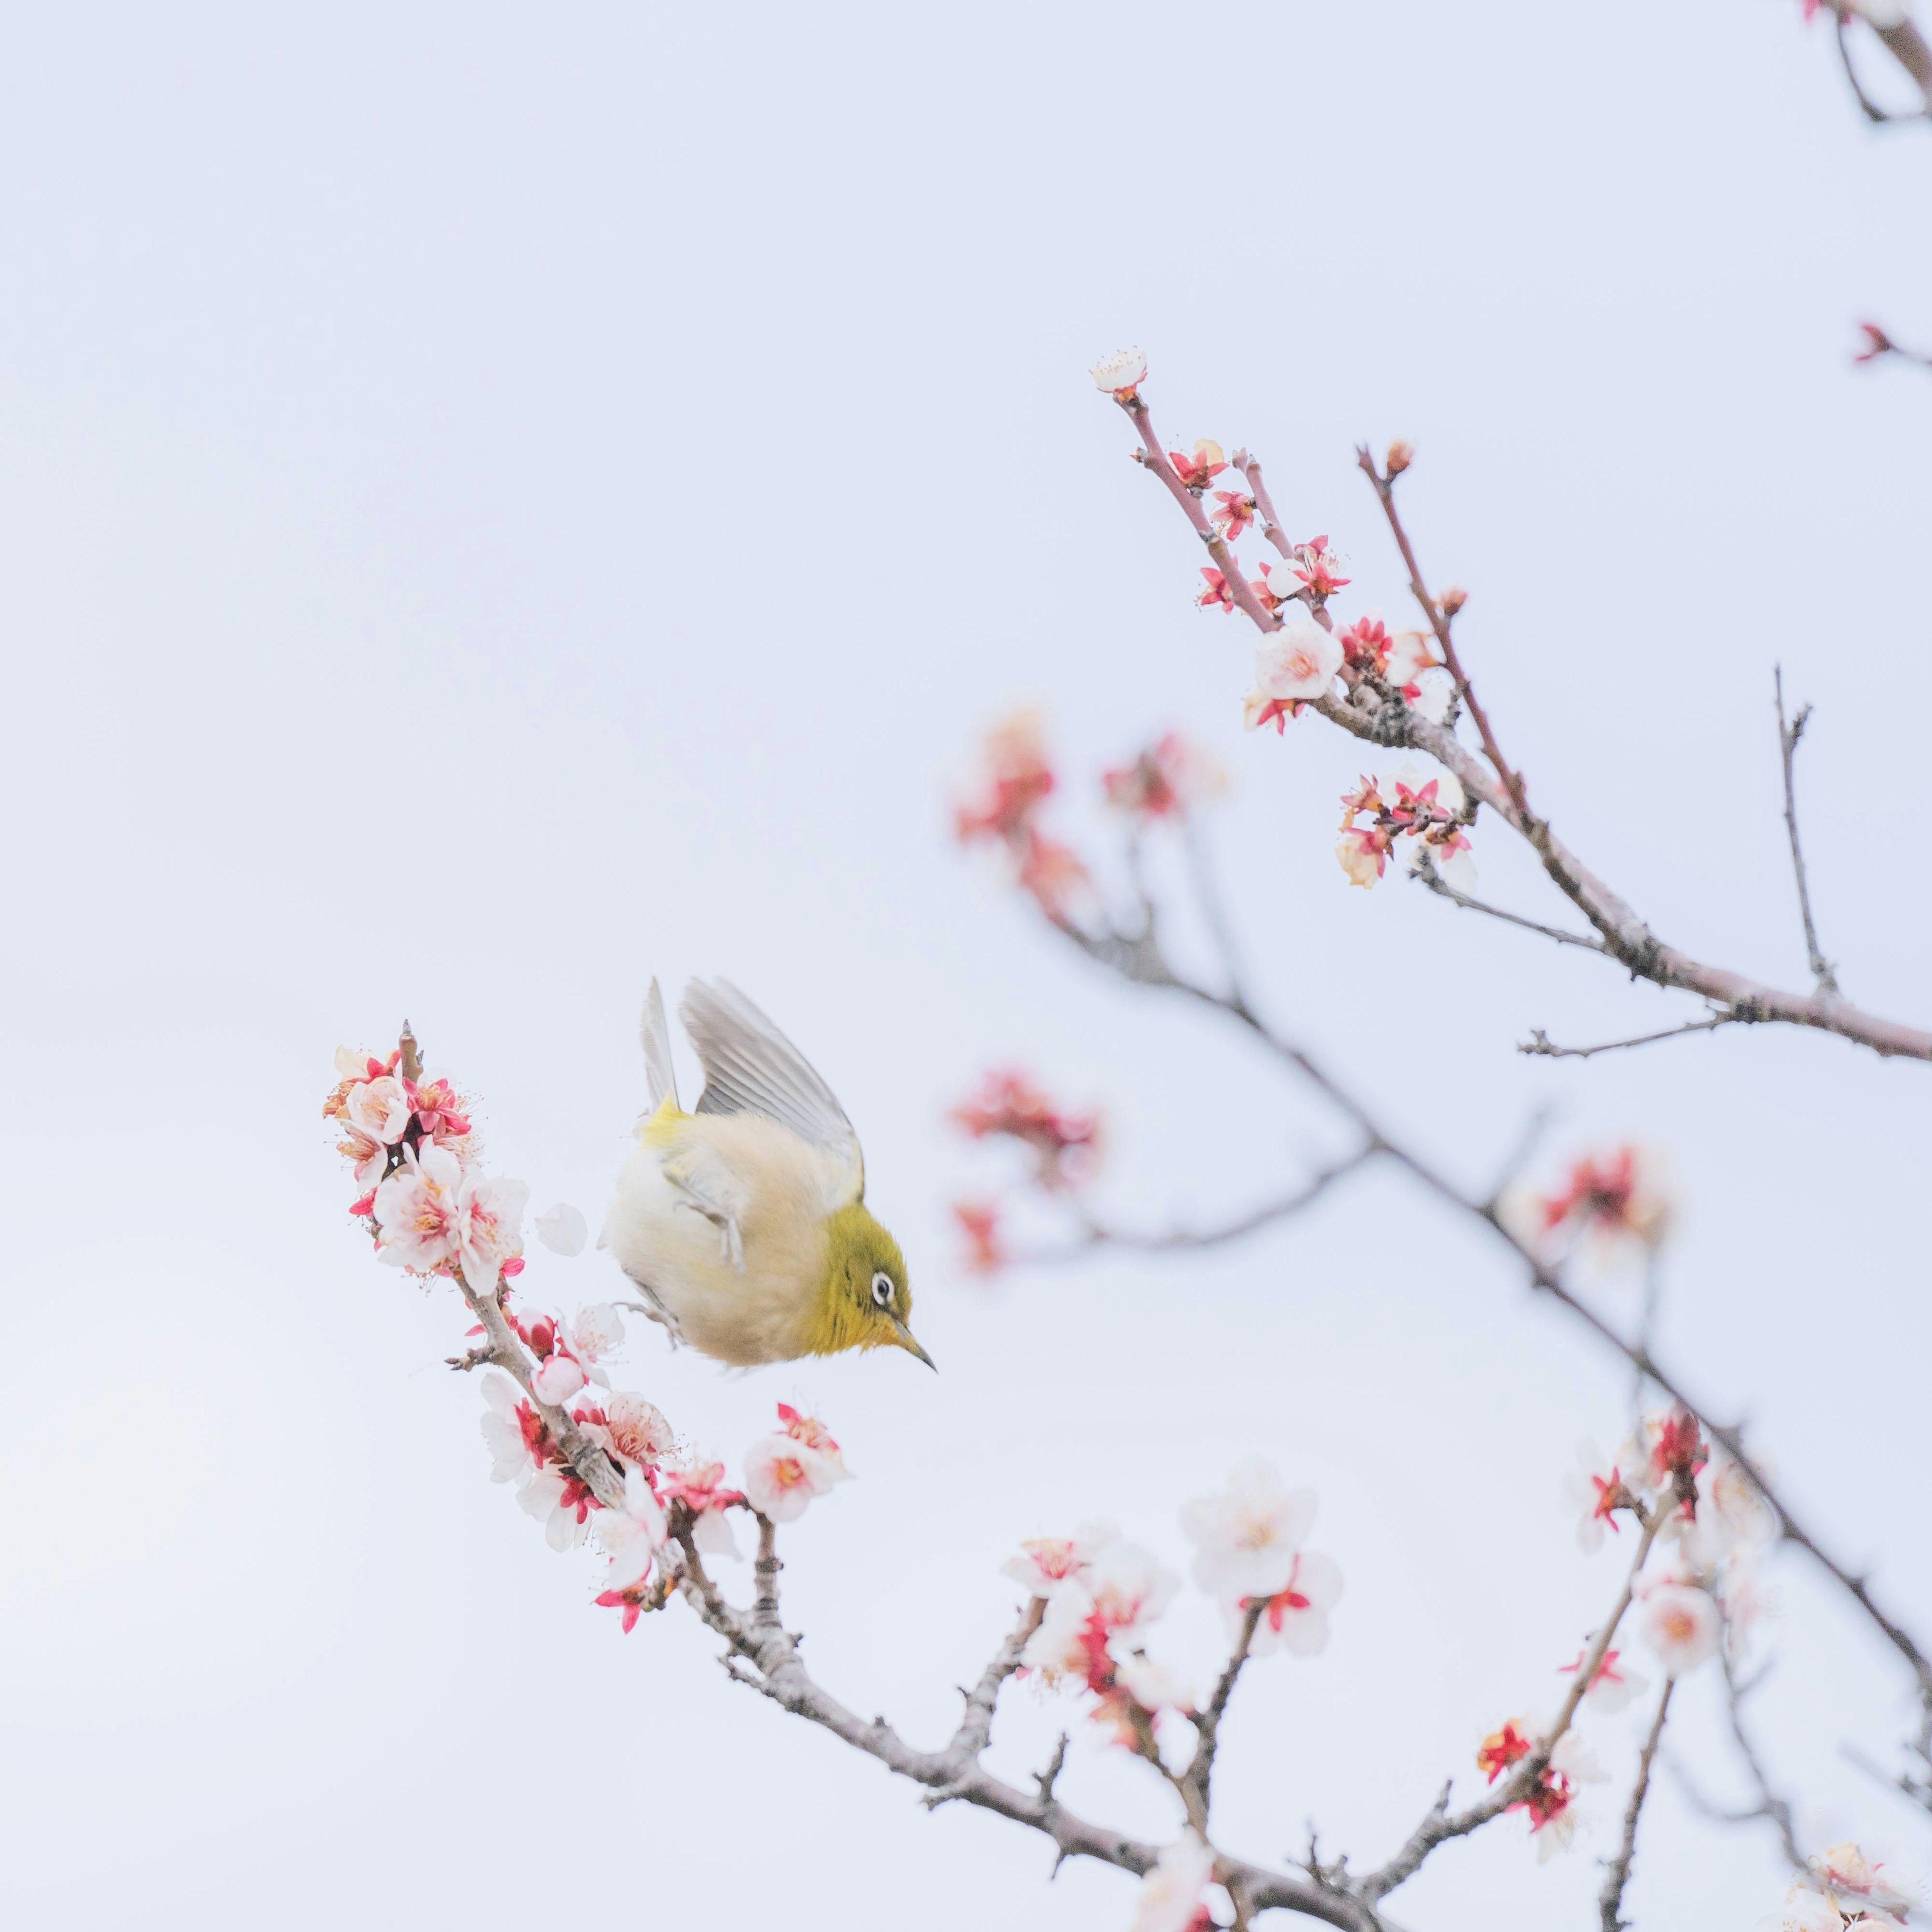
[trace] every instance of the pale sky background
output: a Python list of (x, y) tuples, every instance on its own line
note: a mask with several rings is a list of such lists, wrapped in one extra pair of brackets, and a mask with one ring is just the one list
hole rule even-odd
[[(1408, 508), (1426, 565), (1473, 592), (1461, 629), (1500, 730), (1573, 843), (1673, 941), (1797, 984), (1803, 957), (1779, 820), (1771, 666), (1818, 709), (1802, 797), (1823, 934), (1849, 991), (1880, 1010), (1932, 1019), (1922, 748), (1903, 726), (1927, 677), (1924, 452), (1932, 384), (1846, 362), (1862, 315), (1932, 340), (1931, 145), (1859, 121), (1824, 34), (1769, 0), (1668, 7), (58, 8), (15, 16), (0, 77), (0, 599), (10, 676), (5, 1165), (12, 1339), (0, 1408), (0, 1654), (10, 1901), (24, 1924), (503, 1929), (555, 1922), (1012, 1931), (1118, 1927), (1132, 1884), (958, 1808), (931, 1815), (871, 1762), (728, 1684), (680, 1608), (622, 1637), (487, 1478), (478, 1390), (440, 1366), (462, 1327), (451, 1297), (372, 1264), (317, 1112), (338, 1041), (375, 1044), (406, 1013), (434, 1064), (481, 1097), (492, 1162), (596, 1216), (643, 1096), (638, 1000), (651, 974), (724, 973), (771, 1010), (839, 1091), (866, 1141), (871, 1199), (905, 1240), (936, 1379), (906, 1358), (804, 1364), (730, 1379), (646, 1334), (621, 1378), (734, 1458), (777, 1399), (817, 1406), (859, 1478), (788, 1536), (791, 1618), (824, 1681), (934, 1742), (1015, 1606), (996, 1570), (1016, 1538), (1109, 1514), (1178, 1564), (1174, 1520), (1258, 1448), (1322, 1496), (1316, 1540), (1347, 1576), (1328, 1652), (1258, 1666), (1227, 1729), (1220, 1813), (1229, 1847), (1264, 1860), (1323, 1846), (1376, 1863), (1496, 1720), (1557, 1692), (1553, 1670), (1602, 1612), (1617, 1559), (1578, 1555), (1556, 1496), (1578, 1434), (1615, 1438), (1624, 1380), (1495, 1255), (1390, 1177), (1353, 1187), (1304, 1224), (1187, 1265), (1108, 1263), (986, 1290), (962, 1276), (946, 1201), (990, 1180), (944, 1107), (986, 1065), (1014, 1058), (1109, 1109), (1108, 1199), (1143, 1216), (1231, 1208), (1276, 1185), (1331, 1124), (1210, 1017), (1167, 1010), (1065, 956), (989, 875), (949, 848), (946, 801), (976, 733), (1017, 698), (1047, 710), (1076, 778), (1180, 722), (1218, 749), (1236, 787), (1213, 834), (1267, 1006), (1473, 1183), (1540, 1103), (1558, 1109), (1553, 1155), (1632, 1132), (1664, 1143), (1686, 1204), (1664, 1339), (1888, 1600), (1932, 1629), (1924, 1228), (1928, 1070), (1792, 1033), (1729, 1034), (1561, 1065), (1519, 1058), (1532, 1026), (1563, 1040), (1637, 1031), (1696, 1008), (1426, 898), (1350, 891), (1330, 855), (1358, 748), (1307, 718), (1285, 740), (1242, 737), (1245, 627), (1192, 609), (1198, 550), (1084, 373), (1100, 353), (1143, 343), (1157, 422), (1263, 456), (1297, 534), (1330, 532), (1358, 579), (1341, 608), (1402, 597), (1353, 442), (1412, 437)], [(1910, 1872), (1932, 1868), (1928, 1822), (1849, 1768), (1852, 1739), (1890, 1762), (1905, 1679), (1801, 1564), (1782, 1564), (1761, 1726), (1816, 1843), (1852, 1833)], [(1590, 1922), (1639, 1712), (1590, 1727), (1618, 1783), (1568, 1858), (1539, 1868), (1514, 1821), (1441, 1856), (1393, 1903), (1413, 1932)], [(1778, 1898), (1774, 1848), (1686, 1820), (1664, 1779), (1629, 1902), (1644, 1928), (1747, 1926)], [(1084, 1749), (1063, 1792), (1155, 1836), (1175, 1823), (1140, 1768)], [(1044, 1762), (1056, 1714), (1010, 1693), (992, 1761), (1020, 1775)], [(1738, 1791), (1698, 1679), (1678, 1747), (1714, 1790)], [(602, 1298), (615, 1270), (537, 1253), (532, 1298)], [(1549, 916), (1527, 866), (1478, 829), (1486, 890)], [(1197, 1598), (1162, 1648), (1204, 1674), (1219, 1660)]]

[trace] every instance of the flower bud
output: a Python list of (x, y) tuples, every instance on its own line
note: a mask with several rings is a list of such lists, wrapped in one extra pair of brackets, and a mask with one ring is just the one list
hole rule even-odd
[(1438, 600), (1441, 610), (1445, 617), (1452, 618), (1460, 611), (1467, 602), (1468, 593), (1465, 589), (1459, 585), (1450, 585), (1444, 590)]
[(1397, 439), (1390, 443), (1385, 455), (1385, 472), (1390, 479), (1403, 472), (1412, 464), (1414, 454), (1413, 445), (1405, 439)]

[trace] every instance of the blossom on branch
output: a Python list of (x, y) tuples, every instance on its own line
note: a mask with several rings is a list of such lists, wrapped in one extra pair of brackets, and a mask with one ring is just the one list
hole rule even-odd
[(1110, 1522), (1093, 1522), (1080, 1526), (1072, 1537), (1036, 1538), (1022, 1540), (1020, 1555), (1008, 1558), (1000, 1567), (1000, 1574), (1021, 1582), (1034, 1597), (1048, 1598), (1064, 1583), (1083, 1580), (1094, 1558), (1104, 1549), (1120, 1540), (1118, 1528)]
[(1118, 810), (1145, 819), (1184, 819), (1201, 803), (1226, 790), (1226, 772), (1211, 755), (1182, 733), (1170, 730), (1142, 752), (1130, 765), (1106, 771), (1102, 782), (1107, 803)]
[(610, 1561), (604, 1581), (607, 1589), (620, 1592), (649, 1582), (658, 1552), (667, 1541), (668, 1529), (664, 1513), (643, 1472), (633, 1468), (626, 1473), (622, 1508), (601, 1510), (596, 1516), (596, 1532), (598, 1544)]
[(428, 1148), (405, 1148), (401, 1165), (375, 1190), (372, 1208), (377, 1223), (378, 1254), (385, 1262), (425, 1276), (444, 1270), (460, 1254), (459, 1198), (466, 1178), (458, 1158), (447, 1149), (432, 1145)]
[(1809, 1857), (1807, 1872), (1801, 1876), (1798, 1883), (1810, 1888), (1846, 1915), (1864, 1912), (1869, 1916), (1863, 1923), (1874, 1932), (1886, 1921), (1879, 1915), (1896, 1915), (1900, 1918), (1921, 1901), (1918, 1891), (1886, 1876), (1884, 1864), (1870, 1860), (1856, 1842), (1844, 1842)]
[(1036, 1160), (1036, 1179), (1052, 1192), (1076, 1187), (1090, 1178), (1098, 1163), (1101, 1126), (1098, 1113), (1075, 1113), (1058, 1110), (1024, 1071), (997, 1069), (986, 1074), (976, 1093), (950, 1110), (950, 1121), (974, 1138), (1008, 1138), (1030, 1148)]
[(668, 1420), (654, 1405), (640, 1396), (620, 1391), (604, 1402), (602, 1426), (610, 1450), (628, 1463), (644, 1471), (654, 1468), (674, 1444), (674, 1434)]
[(1579, 1544), (1586, 1553), (1593, 1553), (1602, 1546), (1606, 1529), (1618, 1532), (1616, 1511), (1626, 1509), (1635, 1514), (1639, 1501), (1625, 1483), (1616, 1462), (1604, 1458), (1594, 1442), (1586, 1438), (1578, 1445), (1576, 1469), (1565, 1475), (1562, 1487), (1564, 1500), (1578, 1513), (1577, 1533)]
[(782, 1432), (814, 1450), (832, 1467), (837, 1480), (850, 1480), (851, 1473), (844, 1462), (840, 1446), (824, 1424), (815, 1417), (806, 1414), (790, 1405), (781, 1402), (776, 1406)]
[(1557, 1190), (1534, 1202), (1535, 1217), (1528, 1230), (1546, 1244), (1564, 1248), (1581, 1246), (1601, 1259), (1614, 1259), (1620, 1250), (1652, 1252), (1662, 1244), (1670, 1229), (1672, 1208), (1664, 1185), (1662, 1160), (1654, 1150), (1626, 1143), (1606, 1154), (1585, 1155), (1574, 1163)]
[(753, 1508), (774, 1522), (790, 1522), (800, 1517), (812, 1498), (824, 1494), (849, 1474), (836, 1455), (826, 1455), (787, 1432), (764, 1436), (753, 1444), (744, 1458), (743, 1492)]
[[(1584, 1701), (1594, 1708), (1609, 1714), (1622, 1710), (1648, 1686), (1648, 1678), (1619, 1664), (1622, 1652), (1613, 1648), (1606, 1651), (1584, 1694)], [(1585, 1654), (1582, 1650), (1570, 1664), (1559, 1667), (1566, 1673), (1580, 1670)]]
[(1512, 1718), (1484, 1738), (1475, 1756), (1476, 1768), (1485, 1774), (1488, 1783), (1493, 1785), (1502, 1773), (1530, 1754), (1535, 1747), (1533, 1726), (1527, 1718)]
[(1706, 1591), (1684, 1583), (1668, 1582), (1654, 1586), (1648, 1593), (1637, 1628), (1667, 1675), (1674, 1678), (1699, 1667), (1715, 1653), (1720, 1633), (1720, 1618), (1716, 1603)]
[(724, 1487), (724, 1464), (721, 1461), (694, 1461), (682, 1466), (668, 1466), (659, 1471), (658, 1492), (664, 1504), (682, 1503), (693, 1518), (693, 1540), (700, 1551), (736, 1557), (739, 1554), (728, 1514), (730, 1508), (748, 1502), (742, 1492)]
[(1343, 1581), (1339, 1565), (1324, 1553), (1304, 1551), (1295, 1553), (1286, 1582), (1275, 1592), (1246, 1599), (1229, 1609), (1228, 1622), (1237, 1629), (1244, 1613), (1258, 1603), (1260, 1611), (1250, 1646), (1251, 1654), (1264, 1656), (1279, 1648), (1300, 1657), (1314, 1656), (1326, 1648), (1329, 1635), (1328, 1613), (1342, 1593)]
[(1226, 542), (1234, 542), (1246, 530), (1256, 514), (1258, 506), (1253, 496), (1240, 491), (1217, 490), (1213, 493), (1220, 508), (1210, 514), (1210, 522)]
[(1382, 876), (1385, 866), (1389, 848), (1388, 834), (1374, 826), (1352, 829), (1344, 832), (1336, 848), (1336, 857), (1350, 884), (1371, 888)]
[(1230, 615), (1235, 608), (1232, 592), (1223, 572), (1214, 566), (1201, 566), (1200, 573), (1205, 582), (1194, 598), (1197, 606), (1204, 609), (1218, 607)]
[(1213, 1923), (1204, 1896), (1214, 1879), (1214, 1857), (1200, 1838), (1190, 1832), (1162, 1850), (1157, 1865), (1142, 1880), (1129, 1932), (1202, 1932)]
[(1168, 458), (1184, 488), (1198, 499), (1203, 494), (1208, 482), (1228, 467), (1222, 447), (1210, 438), (1202, 438), (1195, 442), (1191, 455), (1169, 450)]
[(1255, 686), (1244, 703), (1244, 724), (1250, 730), (1297, 713), (1302, 704), (1328, 695), (1343, 660), (1342, 646), (1332, 634), (1306, 616), (1298, 616), (1259, 639), (1256, 649)]
[(1184, 1504), (1180, 1516), (1184, 1532), (1197, 1546), (1192, 1573), (1201, 1589), (1223, 1602), (1267, 1597), (1286, 1587), (1294, 1567), (1295, 1556), (1313, 1520), (1317, 1499), (1312, 1489), (1286, 1489), (1279, 1473), (1266, 1460), (1256, 1455), (1237, 1465), (1223, 1490)]
[(1124, 404), (1136, 397), (1138, 383), (1146, 377), (1147, 365), (1144, 353), (1137, 346), (1119, 350), (1102, 358), (1090, 371), (1098, 388)]
[(1328, 536), (1322, 535), (1291, 548), (1285, 557), (1263, 566), (1270, 596), (1279, 604), (1302, 597), (1317, 605), (1352, 580), (1339, 573), (1346, 560), (1329, 549)]

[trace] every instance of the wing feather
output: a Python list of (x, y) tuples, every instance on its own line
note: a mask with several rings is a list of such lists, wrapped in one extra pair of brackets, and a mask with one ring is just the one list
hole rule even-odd
[(699, 1055), (706, 1082), (695, 1110), (699, 1114), (753, 1114), (776, 1122), (832, 1156), (848, 1178), (850, 1200), (863, 1196), (862, 1157), (855, 1130), (824, 1080), (766, 1016), (740, 991), (722, 981), (690, 982), (680, 1003), (680, 1016)]
[(650, 1100), (649, 1113), (655, 1113), (668, 1098), (675, 1109), (678, 1103), (670, 1040), (662, 994), (655, 976), (650, 982), (640, 1021), (640, 1040), (644, 1054)]

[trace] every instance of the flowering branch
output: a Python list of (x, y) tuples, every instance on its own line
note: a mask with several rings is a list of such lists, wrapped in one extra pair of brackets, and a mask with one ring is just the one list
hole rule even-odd
[[(1532, 846), (1550, 878), (1588, 920), (1608, 952), (1633, 975), (1664, 987), (1695, 992), (1742, 1021), (1785, 1022), (1832, 1032), (1885, 1054), (1932, 1059), (1932, 1032), (1866, 1013), (1821, 987), (1808, 995), (1784, 991), (1696, 959), (1663, 941), (1633, 908), (1570, 852), (1547, 821), (1530, 808), (1522, 778), (1507, 761), (1455, 648), (1451, 620), (1462, 602), (1459, 592), (1432, 596), (1394, 502), (1394, 479), (1408, 466), (1412, 453), (1400, 444), (1382, 467), (1363, 448), (1358, 461), (1373, 484), (1409, 576), (1411, 590), (1427, 618), (1460, 700), (1467, 706), (1482, 742), (1483, 758), (1473, 755), (1456, 736), (1453, 722), (1435, 722), (1382, 675), (1350, 669), (1340, 690), (1334, 673), (1342, 668), (1342, 644), (1326, 666), (1294, 656), (1292, 672), (1262, 716), (1311, 707), (1358, 739), (1382, 746), (1416, 748), (1436, 759), (1460, 785), (1467, 815), (1485, 805)], [(1190, 488), (1161, 452), (1140, 387), (1144, 362), (1130, 385), (1113, 393), (1133, 422), (1144, 451), (1136, 454), (1163, 482), (1214, 554), (1224, 608), (1240, 608), (1260, 632), (1274, 635), (1283, 622), (1250, 584)], [(1152, 923), (1143, 934), (1114, 936), (1113, 945), (1139, 968), (1130, 976), (1149, 977)], [(1325, 632), (1334, 628), (1323, 604), (1337, 580), (1327, 577), (1300, 592)], [(1257, 462), (1246, 458), (1255, 503), (1272, 531), (1280, 527), (1262, 504)]]
[(1796, 748), (1813, 710), (1808, 703), (1801, 706), (1787, 724), (1782, 692), (1781, 665), (1773, 670), (1781, 752), (1786, 818), (1808, 959), (1820, 992), (1834, 995), (1839, 992), (1832, 967), (1823, 957), (1819, 944), (1809, 897), (1808, 878), (1801, 845), (1795, 802), (1794, 764)]
[(1534, 1794), (1587, 1690), (1595, 1682), (1635, 1590), (1637, 1579), (1666, 1515), (1665, 1504), (1644, 1515), (1639, 1547), (1611, 1613), (1589, 1646), (1548, 1730), (1520, 1759), (1506, 1783), (1458, 1814), (1448, 1812), (1448, 1787), (1402, 1847), (1384, 1865), (1356, 1882), (1359, 1894), (1373, 1905), (1410, 1877), (1439, 1844), (1475, 1830), (1514, 1807), (1525, 1804)]
[(1666, 1719), (1676, 1680), (1666, 1677), (1647, 1738), (1640, 1750), (1637, 1769), (1624, 1822), (1622, 1838), (1618, 1855), (1610, 1862), (1600, 1901), (1602, 1932), (1628, 1932), (1628, 1922), (1622, 1916), (1622, 1900), (1630, 1870), (1639, 1820), (1648, 1791), (1652, 1766)]

